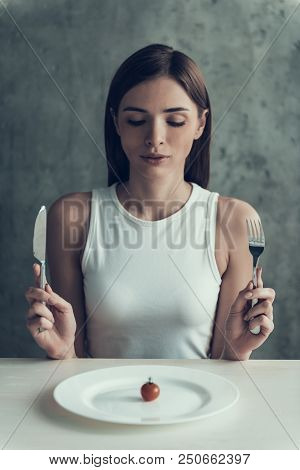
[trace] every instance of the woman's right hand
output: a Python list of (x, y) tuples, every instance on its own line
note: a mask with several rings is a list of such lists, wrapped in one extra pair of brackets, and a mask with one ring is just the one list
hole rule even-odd
[[(55, 359), (64, 359), (76, 357), (74, 346), (76, 327), (76, 322), (73, 310), (72, 305), (66, 301), (52, 290), (48, 283), (43, 291), (40, 287), (40, 265), (36, 263), (33, 266), (35, 282), (35, 287), (31, 287), (26, 291), (25, 295), (30, 307), (27, 312), (27, 321), (26, 325), (31, 334), (38, 345), (47, 352), (48, 357)], [(42, 304), (42, 300), (46, 302), (46, 305)]]

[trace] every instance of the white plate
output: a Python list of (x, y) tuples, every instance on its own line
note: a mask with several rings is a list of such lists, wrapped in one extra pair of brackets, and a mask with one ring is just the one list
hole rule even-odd
[[(167, 424), (187, 422), (214, 415), (230, 407), (236, 403), (239, 397), (239, 390), (233, 383), (221, 376), (211, 373), (186, 367), (162, 365), (150, 365), (139, 365), (115, 367), (95, 370), (70, 377), (57, 385), (54, 391), (54, 398), (60, 405), (69, 411), (85, 417), (108, 422), (117, 423), (143, 425), (156, 424)], [(149, 402), (144, 402), (140, 394), (140, 388), (150, 378), (160, 386), (160, 395), (156, 400)]]

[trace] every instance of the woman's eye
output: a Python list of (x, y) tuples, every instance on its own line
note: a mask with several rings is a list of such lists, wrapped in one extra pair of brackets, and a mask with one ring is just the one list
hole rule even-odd
[(128, 123), (134, 126), (138, 126), (142, 124), (144, 122), (143, 120), (141, 121), (128, 120)]
[[(128, 120), (128, 123), (134, 126), (139, 126), (141, 125), (146, 121), (142, 120), (140, 121)], [(182, 126), (186, 123), (184, 122), (177, 122), (167, 121), (170, 125), (176, 127)]]

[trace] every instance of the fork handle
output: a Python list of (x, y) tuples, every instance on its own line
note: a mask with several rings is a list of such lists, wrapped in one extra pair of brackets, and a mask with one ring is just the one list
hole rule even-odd
[[(254, 288), (258, 287), (257, 286), (257, 278), (256, 271), (258, 259), (257, 260), (255, 264), (254, 262), (253, 269), (253, 276), (252, 276)], [(256, 335), (259, 334), (261, 329), (259, 325), (254, 328), (250, 330), (251, 333)], [(251, 304), (251, 308), (255, 306), (258, 303), (258, 299), (252, 299)]]

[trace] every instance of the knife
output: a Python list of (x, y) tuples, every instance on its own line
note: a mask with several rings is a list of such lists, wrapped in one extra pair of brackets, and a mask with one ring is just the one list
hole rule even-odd
[[(47, 211), (45, 206), (42, 206), (36, 218), (34, 229), (33, 244), (33, 254), (36, 259), (41, 263), (40, 288), (45, 290), (46, 278), (46, 237), (47, 215)], [(44, 306), (47, 303), (43, 301)]]

